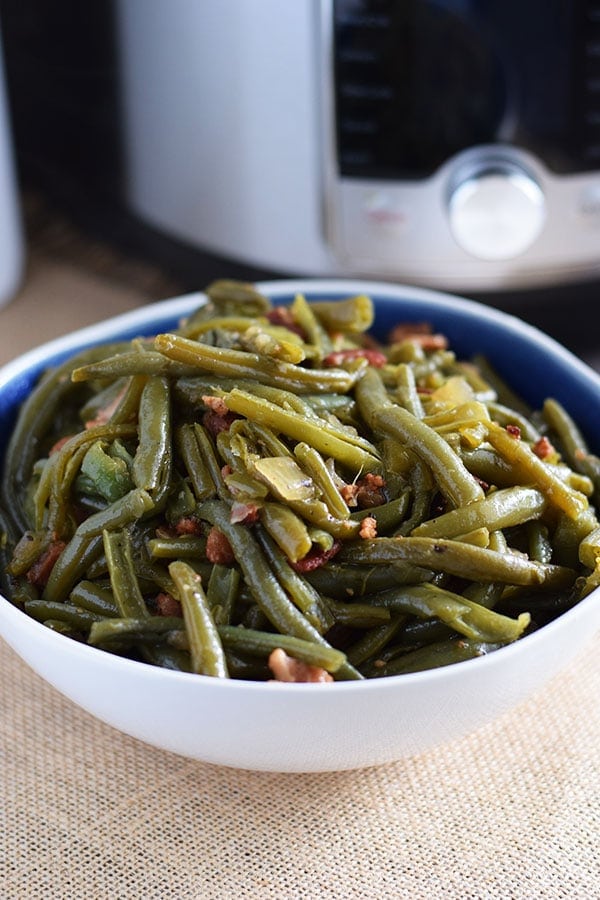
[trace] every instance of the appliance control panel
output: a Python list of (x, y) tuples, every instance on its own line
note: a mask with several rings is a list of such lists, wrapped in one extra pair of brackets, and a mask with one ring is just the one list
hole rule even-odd
[(439, 283), (466, 287), (532, 285), (600, 272), (600, 0), (534, 0), (519, 7), (517, 28), (514, 5), (503, 0), (467, 0), (460, 4), (429, 0), (324, 0), (322, 43), (327, 85), (324, 116), (327, 166), (325, 207), (328, 240), (338, 260), (362, 272), (404, 276), (435, 283), (439, 267)]

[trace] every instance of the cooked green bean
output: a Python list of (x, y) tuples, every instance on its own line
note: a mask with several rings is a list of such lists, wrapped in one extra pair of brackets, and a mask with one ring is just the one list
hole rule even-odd
[[(257, 604), (274, 626), (282, 633), (329, 646), (319, 633), (291, 602), (272, 571), (258, 545), (246, 527), (231, 523), (227, 505), (214, 501), (209, 501), (201, 507), (200, 514), (218, 528), (225, 534), (233, 549), (248, 586), (252, 592)], [(342, 678), (360, 678), (359, 673), (346, 663), (336, 673)]]
[(190, 340), (175, 334), (163, 334), (156, 337), (155, 346), (158, 351), (169, 359), (181, 362), (188, 366), (196, 366), (201, 370), (207, 370), (219, 375), (229, 376), (238, 379), (248, 379), (293, 391), (308, 393), (321, 390), (345, 393), (355, 385), (360, 376), (360, 369), (353, 372), (340, 369), (310, 369), (288, 363), (264, 359), (258, 354), (230, 349), (216, 348)]
[(501, 529), (520, 524), (533, 518), (540, 518), (546, 507), (546, 499), (541, 492), (532, 488), (509, 488), (491, 493), (486, 497), (422, 523), (412, 530), (412, 535), (423, 537), (442, 537), (449, 538), (456, 537), (478, 528)]
[(267, 656), (275, 649), (281, 648), (289, 655), (309, 665), (320, 667), (331, 673), (336, 674), (345, 663), (346, 657), (344, 653), (331, 647), (316, 643), (296, 637), (291, 636), (238, 628), (234, 626), (219, 626), (218, 633), (225, 647), (252, 655)]
[(184, 622), (189, 641), (193, 672), (218, 677), (228, 677), (225, 655), (200, 577), (186, 562), (176, 561), (169, 565), (169, 572), (176, 585), (179, 599), (182, 605)]
[(416, 566), (438, 570), (474, 581), (501, 581), (507, 584), (538, 585), (551, 589), (568, 587), (574, 582), (575, 572), (568, 567), (539, 563), (513, 553), (506, 554), (444, 538), (412, 537), (388, 538), (383, 537), (353, 545), (344, 552), (354, 563), (370, 565), (381, 563), (408, 562)]
[(414, 453), (426, 463), (434, 473), (440, 489), (455, 506), (462, 506), (483, 497), (483, 491), (479, 484), (470, 474), (443, 438), (437, 435), (435, 431), (402, 407), (394, 405), (387, 395), (375, 369), (367, 371), (356, 387), (357, 400), (362, 414), (371, 427), (396, 437), (410, 447)]
[(520, 637), (530, 623), (530, 615), (524, 612), (515, 620), (499, 614), (450, 591), (430, 584), (394, 588), (376, 597), (377, 603), (404, 614), (412, 615), (422, 618), (436, 618), (469, 639), (488, 642), (504, 642), (513, 641)]

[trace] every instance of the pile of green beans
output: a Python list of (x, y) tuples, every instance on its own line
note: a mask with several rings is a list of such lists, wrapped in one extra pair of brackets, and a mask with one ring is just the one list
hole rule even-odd
[(374, 307), (367, 295), (310, 303), (301, 295), (282, 309), (245, 282), (219, 281), (208, 286), (205, 303), (170, 333), (86, 350), (45, 374), (21, 409), (7, 449), (1, 488), (3, 590), (24, 612), (69, 638), (153, 665), (220, 678), (271, 680), (273, 651), (283, 651), (307, 673), (327, 672), (327, 680), (377, 678), (438, 667), (498, 650), (559, 616), (600, 584), (600, 525), (595, 513), (600, 494), (600, 464), (566, 409), (552, 397), (533, 411), (504, 384), (485, 359), (460, 360), (444, 341), (423, 339), (423, 328), (405, 328), (385, 342), (373, 338)]

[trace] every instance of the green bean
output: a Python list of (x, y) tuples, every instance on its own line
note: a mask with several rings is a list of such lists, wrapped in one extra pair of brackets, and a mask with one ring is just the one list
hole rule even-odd
[(222, 489), (222, 481), (220, 467), (215, 455), (213, 447), (203, 427), (198, 423), (182, 425), (176, 432), (177, 445), (182, 457), (193, 487), (196, 498), (200, 502), (216, 495)]
[(304, 576), (298, 573), (289, 565), (288, 560), (278, 549), (274, 541), (262, 530), (258, 530), (257, 535), (259, 542), (272, 569), (281, 585), (295, 604), (320, 634), (324, 634), (334, 625), (335, 619), (327, 602)]
[(404, 562), (395, 562), (391, 564), (377, 564), (371, 567), (349, 563), (341, 565), (331, 561), (325, 566), (307, 573), (306, 578), (320, 594), (342, 600), (352, 597), (362, 597), (370, 593), (379, 591), (397, 584), (414, 584), (428, 581), (433, 578), (433, 571)]
[(290, 307), (292, 316), (295, 322), (306, 336), (308, 343), (312, 345), (315, 350), (316, 359), (320, 361), (333, 350), (332, 342), (327, 331), (321, 324), (318, 318), (309, 304), (303, 294), (297, 293)]
[(149, 613), (140, 589), (133, 562), (131, 540), (127, 531), (123, 530), (112, 532), (105, 530), (103, 534), (103, 540), (113, 595), (121, 617), (139, 618), (146, 617)]
[(374, 677), (394, 676), (438, 668), (485, 655), (502, 647), (502, 643), (467, 640), (463, 638), (440, 642), (420, 648), (374, 668), (368, 674)]
[(440, 489), (454, 506), (461, 506), (483, 497), (483, 491), (479, 484), (471, 475), (443, 438), (409, 412), (391, 402), (376, 371), (370, 368), (356, 386), (356, 397), (361, 413), (370, 426), (393, 436), (407, 444), (420, 459), (427, 464), (434, 474)]
[[(246, 527), (230, 523), (229, 506), (215, 501), (208, 501), (200, 508), (200, 514), (224, 533), (232, 547), (237, 561), (256, 602), (272, 624), (283, 634), (288, 634), (323, 645), (329, 646), (319, 633), (297, 609), (287, 596), (268, 564), (258, 545)], [(351, 666), (344, 664), (337, 673), (340, 678), (360, 678), (359, 673)]]
[(204, 558), (206, 550), (206, 539), (192, 535), (182, 535), (178, 537), (170, 538), (159, 537), (150, 539), (147, 543), (147, 547), (151, 557), (155, 559), (198, 558)]
[(326, 455), (331, 456), (353, 471), (373, 471), (380, 467), (375, 447), (371, 453), (357, 446), (351, 441), (341, 437), (339, 432), (329, 427), (324, 421), (314, 422), (255, 397), (244, 391), (235, 389), (225, 395), (225, 403), (230, 410), (269, 427), (298, 441), (307, 440), (317, 450)]
[(250, 655), (267, 656), (275, 649), (282, 649), (290, 656), (308, 665), (322, 668), (331, 673), (336, 674), (345, 663), (346, 657), (344, 653), (331, 647), (316, 643), (312, 641), (286, 635), (254, 630), (247, 628), (241, 629), (234, 626), (218, 626), (218, 632), (224, 646)]
[(24, 489), (29, 480), (33, 464), (42, 449), (41, 444), (55, 420), (59, 409), (73, 389), (68, 376), (73, 366), (80, 362), (102, 358), (107, 352), (107, 347), (95, 347), (86, 349), (75, 357), (68, 359), (45, 374), (36, 387), (29, 395), (22, 405), (7, 445), (2, 477), (2, 493), (6, 510), (16, 530), (22, 533), (29, 528), (31, 523), (24, 507)]
[(409, 412), (417, 418), (422, 419), (424, 415), (423, 405), (419, 396), (413, 371), (410, 366), (404, 363), (399, 363), (396, 367), (396, 382), (393, 392), (393, 396), (396, 401)]
[(594, 485), (596, 494), (596, 503), (600, 492), (600, 458), (590, 452), (588, 445), (580, 429), (564, 407), (555, 398), (547, 398), (543, 405), (543, 416), (548, 425), (557, 435), (564, 453), (569, 464), (572, 468), (590, 478)]
[(539, 518), (544, 513), (546, 506), (545, 496), (539, 491), (533, 488), (514, 487), (493, 492), (486, 497), (422, 523), (412, 530), (412, 535), (422, 537), (440, 537), (451, 538), (485, 526), (491, 529), (501, 529), (520, 524), (533, 518)]
[(89, 567), (102, 553), (103, 545), (101, 535), (84, 533), (78, 529), (65, 548), (53, 567), (47, 583), (43, 591), (43, 598), (50, 602), (58, 602), (68, 596), (76, 581), (86, 573)]
[(488, 439), (496, 451), (514, 466), (520, 475), (520, 479), (525, 483), (533, 484), (544, 493), (549, 503), (568, 514), (571, 518), (575, 519), (588, 508), (587, 497), (571, 489), (552, 471), (552, 467), (537, 457), (529, 445), (524, 441), (519, 440), (503, 428), (490, 422), (488, 428)]
[(211, 614), (209, 604), (199, 576), (188, 564), (182, 561), (174, 561), (169, 566), (169, 572), (177, 587), (178, 598), (181, 602), (185, 626), (189, 641), (193, 672), (214, 677), (229, 677), (225, 656), (217, 628)]
[(119, 611), (112, 592), (109, 588), (105, 588), (89, 580), (84, 580), (78, 582), (72, 590), (69, 596), (69, 601), (76, 606), (81, 609), (109, 617), (117, 616)]
[(240, 575), (237, 569), (218, 564), (214, 564), (207, 582), (206, 595), (213, 618), (217, 625), (229, 625), (232, 619), (236, 601), (239, 593)]
[(355, 628), (370, 628), (389, 621), (390, 619), (390, 612), (387, 608), (378, 606), (372, 603), (364, 602), (340, 603), (342, 602), (331, 601), (331, 607), (336, 623)]
[(354, 334), (361, 333), (368, 330), (374, 322), (374, 308), (371, 298), (363, 293), (342, 300), (330, 301), (312, 301), (310, 305), (313, 312), (320, 321), (329, 332), (342, 332)]
[(155, 348), (166, 357), (203, 370), (207, 370), (219, 375), (252, 380), (293, 391), (308, 393), (321, 390), (345, 393), (352, 389), (360, 376), (362, 370), (350, 371), (335, 368), (321, 369), (311, 369), (284, 362), (270, 360), (255, 353), (230, 349), (218, 348), (192, 341), (175, 334), (161, 334), (155, 338)]
[[(375, 677), (441, 665), (490, 651), (519, 638), (531, 627), (541, 627), (600, 585), (600, 463), (565, 409), (551, 398), (535, 413), (517, 399), (487, 363), (459, 361), (451, 348), (433, 349), (412, 339), (381, 348), (381, 360), (364, 351), (379, 345), (361, 333), (373, 323), (373, 305), (366, 295), (310, 304), (299, 294), (285, 312), (249, 284), (219, 280), (208, 287), (206, 302), (171, 332), (86, 351), (44, 375), (19, 413), (3, 474), (0, 555), (4, 588), (11, 600), (58, 632), (155, 665), (219, 677), (271, 679), (267, 658), (277, 648), (340, 679)], [(370, 472), (381, 477), (381, 503), (365, 507), (363, 486)], [(168, 603), (161, 593), (181, 602), (183, 616), (158, 616)], [(377, 537), (369, 539), (366, 518), (375, 519)], [(203, 531), (179, 535), (195, 519)]]
[[(208, 285), (205, 292), (211, 303), (216, 306), (220, 314), (226, 315), (232, 313), (254, 318), (267, 312), (271, 305), (269, 299), (258, 291), (252, 284), (230, 279), (217, 279)], [(209, 305), (207, 314), (212, 316)], [(199, 309), (200, 316), (204, 310)]]
[(40, 599), (33, 599), (25, 602), (25, 611), (36, 620), (43, 622), (49, 619), (66, 623), (74, 627), (79, 631), (87, 632), (93, 623), (103, 619), (102, 615), (81, 609), (75, 605), (63, 602), (53, 602)]
[(143, 389), (140, 401), (138, 429), (138, 445), (133, 462), (133, 478), (136, 486), (147, 491), (152, 495), (159, 487), (164, 470), (169, 464), (171, 457), (170, 422), (170, 393), (168, 381), (162, 377), (155, 377), (148, 380)]
[(307, 528), (303, 520), (290, 508), (278, 503), (267, 502), (262, 504), (260, 508), (260, 521), (264, 528), (282, 550), (290, 561), (294, 563), (303, 558), (311, 550), (312, 542)]
[(172, 631), (183, 631), (183, 621), (180, 617), (164, 616), (144, 616), (140, 618), (130, 617), (122, 617), (102, 619), (93, 622), (89, 632), (88, 641), (91, 645), (109, 647), (115, 643), (121, 644), (125, 641), (129, 643), (134, 643), (147, 641), (154, 642), (158, 639), (165, 639)]
[(322, 492), (326, 504), (331, 514), (338, 519), (348, 518), (349, 510), (338, 489), (329, 470), (318, 451), (302, 440), (294, 447), (294, 453), (301, 464), (308, 472)]
[(522, 613), (517, 620), (499, 614), (467, 599), (463, 596), (433, 585), (417, 585), (395, 588), (381, 594), (376, 599), (377, 603), (407, 615), (414, 615), (424, 618), (437, 618), (468, 639), (489, 642), (504, 642), (513, 641), (520, 637), (530, 622), (530, 614)]
[(354, 643), (350, 646), (346, 653), (348, 661), (355, 666), (359, 667), (369, 659), (378, 655), (395, 636), (406, 620), (406, 616), (396, 613), (391, 613), (389, 621), (382, 624), (378, 624), (368, 630)]
[(196, 370), (193, 366), (181, 364), (176, 360), (170, 359), (161, 353), (150, 350), (144, 352), (134, 351), (128, 352), (122, 352), (112, 356), (106, 356), (91, 363), (73, 368), (71, 376), (73, 383), (87, 382), (98, 379), (115, 378), (134, 376), (169, 377), (175, 378), (193, 376)]
[(378, 534), (384, 534), (398, 527), (405, 517), (409, 507), (410, 501), (410, 491), (404, 490), (400, 496), (386, 503), (374, 507), (370, 507), (352, 512), (350, 517), (351, 519), (360, 521), (367, 516), (375, 518), (377, 525), (377, 530)]
[(349, 558), (353, 564), (372, 565), (382, 563), (408, 562), (416, 566), (441, 571), (474, 581), (501, 581), (507, 584), (542, 585), (550, 589), (567, 587), (573, 583), (575, 573), (568, 567), (538, 563), (512, 553), (506, 554), (448, 539), (421, 537), (409, 537), (389, 538), (383, 537), (352, 544), (342, 550), (340, 556), (344, 559)]

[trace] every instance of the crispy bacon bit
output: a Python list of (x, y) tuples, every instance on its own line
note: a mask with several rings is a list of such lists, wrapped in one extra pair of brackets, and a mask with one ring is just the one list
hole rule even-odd
[(64, 541), (56, 540), (51, 542), (47, 549), (42, 553), (28, 571), (26, 576), (28, 581), (37, 588), (45, 588), (55, 563), (65, 548), (66, 544)]
[(230, 519), (231, 523), (235, 524), (239, 523), (247, 525), (253, 524), (257, 522), (259, 517), (259, 508), (257, 504), (252, 503), (234, 502), (231, 509)]
[(546, 436), (543, 436), (535, 442), (532, 449), (535, 454), (542, 460), (547, 459), (555, 453), (555, 448)]
[(507, 433), (516, 439), (521, 439), (521, 431), (519, 426), (512, 424), (507, 424), (506, 429)]
[(328, 551), (321, 548), (314, 547), (301, 559), (295, 562), (291, 563), (292, 567), (298, 572), (302, 573), (311, 571), (322, 566), (335, 556), (340, 550), (342, 545), (341, 541), (336, 540)]
[(342, 485), (340, 489), (341, 496), (350, 507), (357, 507), (364, 509), (380, 505), (386, 501), (386, 485), (382, 476), (371, 473), (367, 473), (365, 477), (353, 483)]
[(357, 506), (357, 502), (356, 497), (360, 488), (357, 483), (351, 483), (349, 484), (343, 484), (339, 489), (342, 497), (349, 507)]
[(282, 326), (295, 333), (304, 340), (306, 336), (303, 330), (294, 320), (293, 316), (289, 307), (283, 306), (276, 306), (267, 313), (267, 319), (272, 324)]
[(96, 417), (85, 422), (85, 428), (89, 429), (96, 426), (107, 424), (124, 396), (126, 388), (123, 388), (115, 397), (111, 402), (97, 412)]
[(223, 415), (209, 408), (204, 414), (202, 418), (202, 423), (213, 436), (215, 436), (224, 431), (229, 430), (232, 422), (239, 418), (237, 415), (228, 411)]
[(268, 664), (274, 676), (274, 680), (289, 683), (326, 683), (334, 681), (332, 676), (323, 668), (305, 663), (290, 656), (281, 648), (275, 648), (269, 656)]
[(323, 363), (326, 366), (342, 366), (345, 362), (363, 358), (367, 360), (372, 367), (377, 368), (381, 368), (386, 364), (387, 358), (384, 353), (378, 350), (365, 348), (355, 348), (336, 351), (329, 354), (324, 358)]
[(401, 343), (405, 341), (409, 341), (419, 344), (423, 350), (443, 350), (448, 348), (448, 340), (446, 336), (438, 333), (434, 334), (430, 323), (424, 322), (416, 322), (414, 323), (401, 323), (395, 326), (391, 332), (389, 338), (390, 343)]
[(210, 530), (207, 537), (206, 553), (208, 560), (214, 564), (231, 565), (235, 560), (234, 554), (226, 535), (221, 532), (215, 525)]
[(224, 417), (229, 411), (227, 406), (223, 398), (209, 395), (203, 395), (202, 400), (205, 405), (219, 416)]
[(203, 532), (203, 527), (201, 522), (193, 516), (183, 516), (175, 523), (174, 528), (175, 533), (179, 536), (186, 535), (193, 535), (200, 536)]
[(383, 504), (386, 500), (386, 485), (382, 476), (374, 473), (367, 473), (364, 477), (357, 482), (358, 491), (356, 497), (356, 501), (359, 508), (363, 509), (370, 508)]
[(377, 520), (371, 516), (367, 516), (361, 520), (359, 532), (359, 537), (367, 540), (377, 538)]
[(157, 616), (170, 616), (183, 617), (182, 608), (180, 602), (170, 594), (165, 592), (161, 592), (157, 596), (155, 600)]

